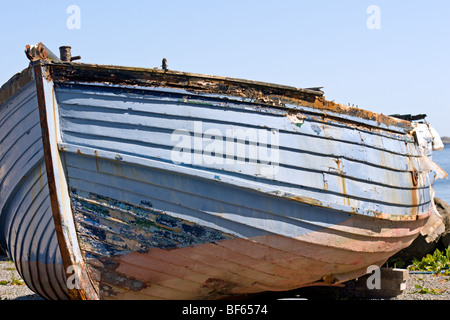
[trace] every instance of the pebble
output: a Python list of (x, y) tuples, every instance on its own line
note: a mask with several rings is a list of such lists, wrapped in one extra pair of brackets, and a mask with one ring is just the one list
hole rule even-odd
[[(404, 292), (399, 296), (390, 300), (450, 300), (450, 276), (443, 275), (425, 274), (409, 274), (409, 278), (407, 282), (407, 287)], [(420, 286), (418, 289), (416, 285)]]

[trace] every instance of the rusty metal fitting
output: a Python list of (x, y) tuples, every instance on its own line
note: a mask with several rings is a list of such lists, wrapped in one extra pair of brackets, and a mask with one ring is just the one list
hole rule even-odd
[(62, 46), (58, 49), (60, 49), (60, 57), (61, 61), (66, 62), (72, 62), (72, 61), (81, 59), (81, 57), (79, 56), (72, 57), (71, 48), (71, 46)]
[(46, 60), (54, 60), (59, 61), (60, 59), (50, 50), (49, 50), (44, 44), (40, 43), (36, 45), (27, 45), (25, 51), (25, 53), (28, 59), (33, 62), (33, 61)]
[(71, 46), (62, 46), (59, 48), (60, 52), (60, 57), (61, 61), (66, 62), (70, 62), (72, 57), (71, 52)]

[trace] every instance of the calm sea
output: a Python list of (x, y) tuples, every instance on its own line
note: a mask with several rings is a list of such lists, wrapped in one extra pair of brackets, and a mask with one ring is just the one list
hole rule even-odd
[[(450, 175), (450, 144), (445, 144), (444, 150), (438, 151), (433, 152), (433, 161), (437, 163), (440, 167)], [(450, 204), (450, 178), (440, 179), (435, 182), (434, 187), (436, 193), (436, 197), (441, 199)]]

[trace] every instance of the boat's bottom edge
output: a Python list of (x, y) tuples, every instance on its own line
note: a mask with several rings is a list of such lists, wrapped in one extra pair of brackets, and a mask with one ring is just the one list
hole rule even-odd
[[(276, 292), (294, 290), (302, 287), (324, 285), (336, 285), (369, 273), (368, 267), (380, 267), (396, 252), (348, 252), (345, 260), (345, 252), (338, 250), (333, 257), (333, 248), (305, 243), (303, 249), (301, 241), (295, 248), (295, 240), (279, 236), (264, 236), (252, 239), (233, 239), (191, 247), (164, 250), (156, 248), (143, 252), (134, 252), (118, 256), (107, 257), (84, 251), (89, 273), (98, 290), (100, 299), (134, 300), (140, 299), (191, 300), (201, 299), (205, 300), (224, 299), (271, 291)], [(398, 250), (408, 245), (409, 243), (399, 244)], [(325, 261), (324, 257), (335, 261)]]

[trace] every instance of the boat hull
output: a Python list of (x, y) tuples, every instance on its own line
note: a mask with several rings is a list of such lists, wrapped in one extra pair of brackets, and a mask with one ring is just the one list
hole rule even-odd
[(1, 144), (0, 165), (0, 245), (15, 264), (17, 270), (30, 289), (47, 299), (69, 299), (66, 281), (67, 276), (64, 269), (52, 214), (40, 124), (36, 88), (29, 70), (21, 75), (27, 79), (17, 92), (1, 105), (0, 112), (0, 138)]
[(323, 101), (320, 93), (253, 82), (180, 73), (37, 61), (12, 85), (0, 91), (2, 148), (7, 147), (1, 158), (0, 243), (10, 255), (28, 286), (47, 299), (218, 299), (270, 291), (284, 291), (311, 285), (335, 285), (366, 274), (369, 266), (380, 266), (392, 255), (411, 244), (434, 212), (432, 185), (436, 176), (428, 156), (432, 154), (432, 138), (417, 142), (411, 123)]
[[(285, 291), (305, 286), (341, 283), (367, 273), (368, 266), (381, 266), (388, 258), (409, 245), (416, 238), (427, 219), (408, 221), (392, 221), (348, 213), (301, 203), (294, 200), (269, 196), (249, 190), (232, 188), (216, 181), (210, 182), (168, 172), (156, 172), (151, 169), (133, 168), (137, 175), (115, 176), (106, 168), (116, 168), (126, 172), (126, 165), (116, 166), (113, 162), (76, 154), (65, 157), (69, 164), (68, 179), (71, 183), (72, 204), (81, 247), (89, 272), (101, 299), (217, 299), (269, 291)], [(73, 168), (75, 164), (83, 170)]]

